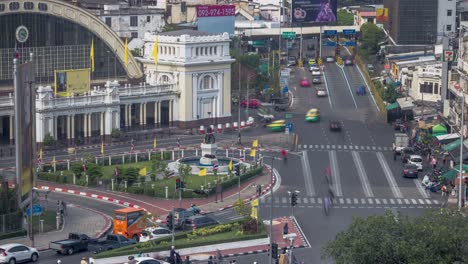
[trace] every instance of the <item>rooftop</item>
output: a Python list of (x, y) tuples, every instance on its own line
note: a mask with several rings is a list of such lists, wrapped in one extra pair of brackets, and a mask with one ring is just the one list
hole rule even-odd
[(159, 33), (160, 36), (179, 36), (183, 35), (196, 36), (208, 36), (219, 35), (221, 34), (210, 33), (196, 30), (188, 29), (182, 29), (184, 30), (180, 30), (164, 32)]

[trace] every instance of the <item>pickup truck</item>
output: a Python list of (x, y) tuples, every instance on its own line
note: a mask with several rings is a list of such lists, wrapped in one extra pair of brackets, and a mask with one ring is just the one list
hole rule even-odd
[(107, 235), (106, 239), (102, 241), (94, 241), (88, 244), (88, 250), (92, 252), (93, 253), (97, 253), (122, 247), (129, 245), (136, 244), (137, 242), (136, 240), (132, 239), (128, 239), (122, 235), (118, 235), (110, 234), (111, 235)]
[(394, 150), (397, 154), (401, 154), (403, 150), (409, 146), (409, 138), (407, 134), (403, 133), (395, 133), (395, 139), (393, 144), (393, 148)]
[(75, 253), (75, 252), (84, 251), (88, 250), (88, 244), (93, 241), (95, 241), (96, 240), (92, 239), (85, 234), (81, 234), (71, 233), (68, 235), (68, 239), (61, 240), (52, 242), (49, 243), (49, 248), (56, 251), (58, 253), (71, 255)]

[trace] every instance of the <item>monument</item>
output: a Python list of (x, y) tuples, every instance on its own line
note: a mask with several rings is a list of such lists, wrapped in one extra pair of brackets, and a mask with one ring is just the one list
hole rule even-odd
[(218, 161), (216, 157), (217, 145), (215, 141), (214, 130), (210, 127), (208, 127), (207, 132), (205, 135), (203, 143), (201, 143), (201, 148), (202, 154), (199, 163), (200, 166), (213, 166), (218, 163)]

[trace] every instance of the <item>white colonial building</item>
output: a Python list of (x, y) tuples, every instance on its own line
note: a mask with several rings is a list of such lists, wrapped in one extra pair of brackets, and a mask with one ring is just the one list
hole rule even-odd
[(161, 33), (157, 36), (158, 40), (158, 49), (157, 64), (152, 57), (156, 35), (146, 34), (143, 58), (137, 58), (143, 65), (147, 83), (151, 85), (159, 85), (173, 82), (178, 88), (180, 95), (174, 102), (173, 109), (173, 117), (178, 126), (183, 128), (196, 126), (202, 120), (209, 121), (208, 118), (217, 123), (229, 122), (231, 118), (231, 63), (235, 61), (230, 57), (229, 48), (230, 39), (228, 34), (213, 34), (190, 30), (181, 30)]

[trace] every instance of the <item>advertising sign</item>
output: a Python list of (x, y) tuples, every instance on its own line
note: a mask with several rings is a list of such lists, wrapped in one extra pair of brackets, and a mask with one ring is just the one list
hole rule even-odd
[(330, 24), (335, 24), (337, 19), (337, 0), (293, 0), (292, 3), (292, 23), (300, 23), (302, 24), (307, 23), (323, 25)]
[(18, 138), (16, 144), (21, 145), (21, 150), (19, 162), (19, 166), (21, 169), (20, 173), (21, 173), (19, 181), (21, 188), (21, 195), (24, 196), (29, 193), (34, 183), (34, 165), (36, 161), (35, 154), (35, 130), (34, 126), (35, 114), (35, 97), (34, 80), (35, 82), (33, 62), (28, 62), (18, 66), (18, 78), (16, 90), (17, 101), (20, 106), (17, 113), (19, 117), (18, 128), (20, 137)]
[(235, 5), (200, 5), (196, 7), (198, 28), (199, 31), (218, 34), (226, 32), (230, 34), (234, 34), (235, 12)]
[(55, 93), (61, 96), (81, 95), (90, 91), (90, 69), (79, 69), (75, 70), (65, 70), (55, 71), (55, 85), (54, 89)]
[(388, 21), (388, 8), (377, 8), (376, 11), (376, 22), (379, 23), (383, 23)]

